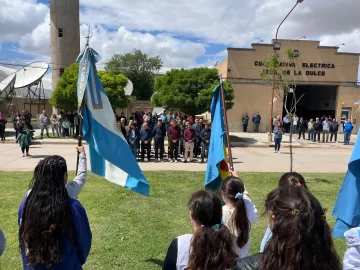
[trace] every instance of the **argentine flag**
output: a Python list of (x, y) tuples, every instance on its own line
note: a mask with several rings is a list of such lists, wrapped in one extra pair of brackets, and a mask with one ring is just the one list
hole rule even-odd
[(141, 194), (148, 196), (150, 188), (127, 142), (118, 126), (109, 100), (97, 74), (96, 64), (101, 58), (94, 49), (87, 47), (80, 55), (76, 61), (80, 63), (77, 89), (79, 112), (81, 112), (80, 106), (83, 105), (83, 120), (82, 135), (89, 145), (91, 172), (103, 177), (109, 181)]

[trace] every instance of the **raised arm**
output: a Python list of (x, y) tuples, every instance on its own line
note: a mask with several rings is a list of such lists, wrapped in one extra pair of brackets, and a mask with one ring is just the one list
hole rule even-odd
[(79, 158), (78, 172), (77, 174), (73, 181), (66, 183), (66, 187), (69, 197), (76, 199), (80, 193), (86, 181), (87, 167), (86, 156), (85, 151), (83, 146), (77, 146), (77, 151), (80, 151)]

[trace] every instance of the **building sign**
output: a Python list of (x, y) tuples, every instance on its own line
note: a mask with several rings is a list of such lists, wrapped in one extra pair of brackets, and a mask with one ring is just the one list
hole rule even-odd
[[(291, 75), (292, 71), (295, 76), (304, 76), (302, 75), (311, 76), (325, 76), (327, 71), (323, 70), (292, 70), (294, 71), (287, 70), (283, 70), (284, 74)], [(327, 63), (309, 63), (305, 62), (307, 63), (301, 63), (300, 67), (303, 69), (317, 69), (321, 68), (322, 69), (335, 69), (335, 64)], [(297, 67), (296, 63), (292, 62), (281, 62), (279, 67), (286, 67), (295, 68)], [(260, 61), (255, 61), (254, 64), (256, 67), (260, 67), (264, 66), (264, 62)], [(269, 74), (268, 70), (264, 70), (265, 74)]]

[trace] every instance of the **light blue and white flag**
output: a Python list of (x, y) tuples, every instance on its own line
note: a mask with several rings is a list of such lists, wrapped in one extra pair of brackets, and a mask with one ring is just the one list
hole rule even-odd
[[(358, 136), (356, 140), (350, 160), (348, 165), (348, 169), (338, 196), (333, 210), (332, 215), (337, 218), (335, 224), (333, 233), (333, 237), (338, 238), (343, 238), (346, 231), (352, 228), (360, 227), (360, 136)], [(360, 128), (358, 133), (360, 135)]]
[(79, 105), (83, 104), (83, 120), (82, 135), (89, 145), (91, 170), (94, 173), (105, 178), (109, 181), (141, 194), (148, 196), (150, 188), (126, 140), (117, 124), (112, 107), (105, 91), (98, 76), (95, 63), (101, 59), (95, 50), (88, 47), (80, 54), (77, 61), (80, 63), (79, 69), (78, 86), (77, 85), (78, 93), (79, 113), (81, 110)]

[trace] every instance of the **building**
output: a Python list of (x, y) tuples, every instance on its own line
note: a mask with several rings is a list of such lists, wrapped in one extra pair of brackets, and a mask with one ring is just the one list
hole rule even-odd
[[(278, 40), (281, 44), (281, 50), (277, 51), (282, 66), (296, 81), (296, 94), (298, 98), (303, 95), (297, 106), (297, 114), (307, 120), (325, 115), (329, 115), (343, 121), (347, 117), (351, 117), (354, 125), (359, 117), (358, 110), (359, 105), (353, 104), (360, 99), (360, 87), (358, 83), (359, 59), (360, 54), (338, 52), (338, 47), (321, 46), (319, 41), (295, 40)], [(227, 48), (227, 58), (216, 67), (225, 79), (232, 82), (236, 97), (234, 103), (233, 109), (228, 112), (229, 131), (242, 131), (242, 117), (247, 112), (250, 117), (258, 111), (262, 118), (259, 132), (268, 132), (270, 122), (270, 108), (272, 93), (271, 82), (264, 82), (260, 77), (260, 71), (264, 70), (263, 61), (269, 59), (269, 54), (273, 52), (273, 44), (252, 44), (252, 48)], [(273, 116), (277, 115), (284, 116), (284, 100), (275, 97)], [(286, 49), (297, 50), (298, 54), (293, 63), (289, 62), (286, 55)], [(252, 131), (252, 123), (250, 119), (249, 130)]]
[(79, 10), (79, 0), (50, 0), (51, 40), (51, 55), (52, 77), (52, 86), (55, 90), (58, 81), (66, 68), (75, 62), (80, 52), (80, 33)]

